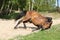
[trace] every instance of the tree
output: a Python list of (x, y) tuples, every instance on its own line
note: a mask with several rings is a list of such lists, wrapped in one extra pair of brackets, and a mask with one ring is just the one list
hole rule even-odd
[[(25, 9), (26, 10), (34, 10), (32, 9), (39, 11), (46, 11), (54, 9), (55, 4), (56, 0), (0, 0), (1, 1), (0, 8), (1, 10), (5, 9), (16, 10), (20, 10), (18, 9), (23, 10)], [(58, 0), (56, 1), (58, 2)], [(59, 3), (57, 3), (57, 4), (58, 4)]]
[(54, 0), (35, 0), (35, 2), (34, 6), (37, 7), (37, 10), (44, 11), (52, 10), (54, 8), (55, 4), (56, 1)]

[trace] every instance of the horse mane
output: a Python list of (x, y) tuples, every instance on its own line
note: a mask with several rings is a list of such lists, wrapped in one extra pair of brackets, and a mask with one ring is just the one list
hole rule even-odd
[(24, 10), (22, 11), (16, 16), (15, 21), (16, 21), (22, 17), (26, 15), (27, 10)]

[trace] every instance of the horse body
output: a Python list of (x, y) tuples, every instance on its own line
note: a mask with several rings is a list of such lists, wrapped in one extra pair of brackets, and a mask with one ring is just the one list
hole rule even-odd
[[(45, 29), (51, 28), (50, 27), (52, 23), (52, 18), (50, 17), (45, 17), (39, 14), (37, 13), (39, 12), (33, 11), (27, 11), (26, 16), (25, 14), (24, 18), (20, 21), (23, 22), (24, 26), (26, 21), (30, 21), (30, 19), (32, 23), (38, 27), (37, 29), (43, 28), (42, 29), (42, 30)], [(18, 24), (20, 23), (19, 21)], [(15, 25), (15, 27), (16, 27), (16, 26)], [(26, 29), (26, 26), (25, 27)]]

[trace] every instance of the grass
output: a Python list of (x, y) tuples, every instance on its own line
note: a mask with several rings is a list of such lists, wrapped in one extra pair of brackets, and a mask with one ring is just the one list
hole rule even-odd
[(31, 34), (26, 36), (17, 36), (11, 39), (8, 40), (60, 40), (60, 24), (59, 24), (57, 25), (52, 26), (49, 30), (41, 31), (40, 31), (36, 33)]

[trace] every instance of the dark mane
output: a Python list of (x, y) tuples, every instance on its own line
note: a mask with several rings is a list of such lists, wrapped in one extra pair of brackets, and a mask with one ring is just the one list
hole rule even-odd
[(25, 11), (22, 11), (16, 16), (15, 21), (16, 21), (22, 17), (26, 15), (27, 10), (23, 10)]

